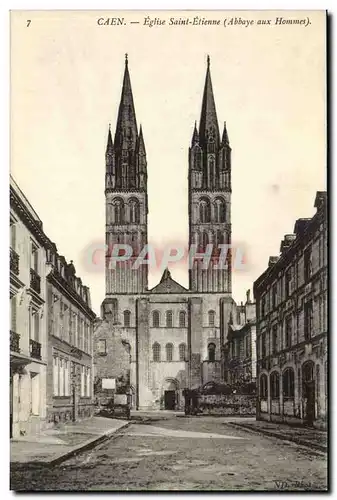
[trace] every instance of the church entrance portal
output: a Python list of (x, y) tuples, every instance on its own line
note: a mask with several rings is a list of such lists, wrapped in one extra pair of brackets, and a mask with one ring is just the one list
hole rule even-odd
[(172, 410), (170, 411), (176, 410), (179, 404), (178, 395), (178, 389), (179, 389), (177, 380), (171, 378), (165, 379), (162, 389), (162, 404), (161, 408), (168, 410)]
[(176, 399), (176, 392), (173, 390), (166, 390), (164, 394), (164, 404), (165, 410), (173, 410), (175, 409)]

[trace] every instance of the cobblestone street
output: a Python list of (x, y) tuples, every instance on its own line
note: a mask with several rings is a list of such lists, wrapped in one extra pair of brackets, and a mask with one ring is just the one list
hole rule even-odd
[(251, 433), (226, 425), (225, 419), (208, 417), (184, 418), (173, 416), (165, 419), (161, 418), (132, 423), (110, 439), (92, 449), (64, 462), (60, 465), (50, 469), (19, 466), (14, 467), (11, 472), (11, 488), (17, 491), (100, 490), (312, 490), (325, 490), (327, 486), (327, 460), (323, 453), (311, 451), (293, 443)]

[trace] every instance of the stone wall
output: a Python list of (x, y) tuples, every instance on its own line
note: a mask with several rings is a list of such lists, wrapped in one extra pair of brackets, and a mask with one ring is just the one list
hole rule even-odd
[(256, 414), (256, 395), (239, 395), (231, 394), (229, 395), (219, 394), (198, 395), (198, 405), (203, 414), (211, 414), (241, 416), (252, 416)]
[[(99, 399), (102, 397), (112, 396), (112, 394), (108, 394), (106, 390), (101, 390), (100, 385), (100, 380), (107, 378), (112, 378), (116, 379), (118, 389), (118, 379), (122, 380), (129, 384), (130, 378), (130, 355), (122, 341), (121, 328), (112, 321), (106, 320), (104, 321), (100, 320), (96, 322), (94, 333), (94, 397)], [(98, 346), (100, 341), (105, 341), (106, 345), (106, 352), (99, 352)]]

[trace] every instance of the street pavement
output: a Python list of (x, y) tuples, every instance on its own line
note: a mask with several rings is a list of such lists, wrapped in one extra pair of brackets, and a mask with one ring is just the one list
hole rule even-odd
[(30, 435), (11, 440), (10, 447), (10, 457), (11, 465), (15, 466), (19, 464), (40, 465), (54, 465), (63, 461), (67, 457), (75, 455), (81, 450), (92, 448), (97, 444), (109, 437), (123, 427), (129, 424), (127, 421), (109, 418), (93, 417), (77, 422), (71, 422), (46, 429), (34, 435)]
[(273, 491), (291, 490), (306, 491), (323, 491), (327, 489), (327, 459), (324, 453), (311, 451), (294, 443), (252, 433), (226, 425), (226, 419), (207, 417), (196, 417), (182, 418), (166, 415), (165, 418), (150, 418), (139, 420), (122, 429), (109, 440), (52, 468), (30, 467), (18, 464), (11, 469), (11, 489), (18, 491), (151, 491), (172, 490), (189, 491), (193, 490), (216, 491), (258, 491), (262, 490)]

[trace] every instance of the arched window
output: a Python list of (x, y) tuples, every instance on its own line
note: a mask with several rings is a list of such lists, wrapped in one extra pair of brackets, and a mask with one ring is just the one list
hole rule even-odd
[[(219, 229), (215, 231), (214, 238), (214, 244), (213, 253), (216, 255), (220, 255), (223, 250), (220, 246), (225, 244), (225, 233), (221, 230)], [(228, 253), (227, 251), (227, 255), (228, 257)]]
[(206, 251), (207, 247), (208, 243), (209, 245), (209, 240), (208, 233), (204, 232), (201, 232), (200, 235), (200, 251)]
[(130, 327), (131, 313), (129, 310), (125, 310), (124, 313), (124, 327)]
[(106, 215), (108, 219), (107, 222), (112, 223), (114, 222), (114, 216), (115, 218), (114, 211), (114, 204), (110, 203), (107, 207), (107, 213)]
[(154, 327), (158, 328), (160, 325), (160, 315), (159, 311), (153, 311), (152, 317), (152, 321), (153, 327)]
[(226, 218), (225, 202), (224, 201), (222, 198), (216, 198), (214, 202), (215, 220), (215, 222), (225, 222)]
[(173, 327), (173, 315), (172, 311), (167, 311), (166, 314), (166, 327), (171, 328)]
[(216, 239), (217, 245), (224, 244), (225, 242), (225, 233), (221, 230), (217, 230), (216, 233)]
[(196, 161), (196, 167), (198, 170), (202, 170), (202, 156), (201, 149), (198, 147), (196, 150), (196, 157), (195, 155)]
[(210, 222), (211, 218), (211, 209), (210, 202), (208, 198), (201, 198), (200, 201), (199, 208), (199, 212), (200, 222), (202, 223), (206, 223)]
[(179, 360), (182, 361), (186, 361), (186, 345), (185, 343), (181, 343), (179, 346)]
[(156, 362), (160, 362), (161, 356), (161, 347), (159, 343), (155, 342), (152, 347), (153, 353), (153, 361)]
[(268, 385), (267, 376), (266, 374), (262, 374), (260, 378), (259, 390), (261, 399), (262, 398), (265, 399), (268, 397)]
[(114, 223), (117, 224), (123, 224), (125, 219), (124, 214), (124, 203), (122, 199), (121, 199), (118, 198), (113, 201), (114, 219)]
[(130, 244), (133, 250), (135, 253), (138, 248), (138, 234), (135, 232), (131, 232), (130, 235)]
[(173, 359), (173, 345), (172, 343), (168, 343), (167, 345), (166, 343), (166, 361), (171, 362)]
[(212, 327), (215, 325), (215, 311), (211, 310), (208, 313), (208, 325)]
[[(213, 153), (215, 152), (215, 139), (214, 141), (215, 134), (215, 130), (213, 126), (211, 126), (209, 130), (208, 137), (208, 152)], [(214, 163), (214, 160), (213, 161)]]
[(283, 372), (282, 379), (283, 396), (289, 398), (294, 398), (294, 371), (292, 368), (288, 368)]
[(210, 343), (208, 346), (208, 359), (210, 362), (214, 362), (215, 360), (215, 353), (216, 347), (214, 343)]
[(130, 223), (138, 224), (140, 221), (140, 214), (139, 201), (135, 198), (133, 198), (129, 200), (129, 219)]
[(210, 178), (213, 179), (213, 183), (215, 180), (215, 173), (214, 169), (215, 167), (215, 163), (214, 158), (210, 158), (209, 163), (209, 168)]
[(186, 315), (185, 311), (180, 311), (179, 316), (179, 327), (180, 327), (184, 328), (186, 325)]
[(270, 376), (270, 380), (271, 396), (272, 399), (276, 399), (279, 398), (280, 393), (279, 388), (279, 373), (277, 372), (272, 372)]
[(316, 385), (315, 383), (316, 389), (316, 396), (317, 402), (320, 402), (320, 367), (317, 363), (316, 368)]
[(308, 387), (312, 384), (314, 375), (314, 364), (312, 361), (308, 361), (302, 365), (302, 394), (304, 398), (308, 397)]

